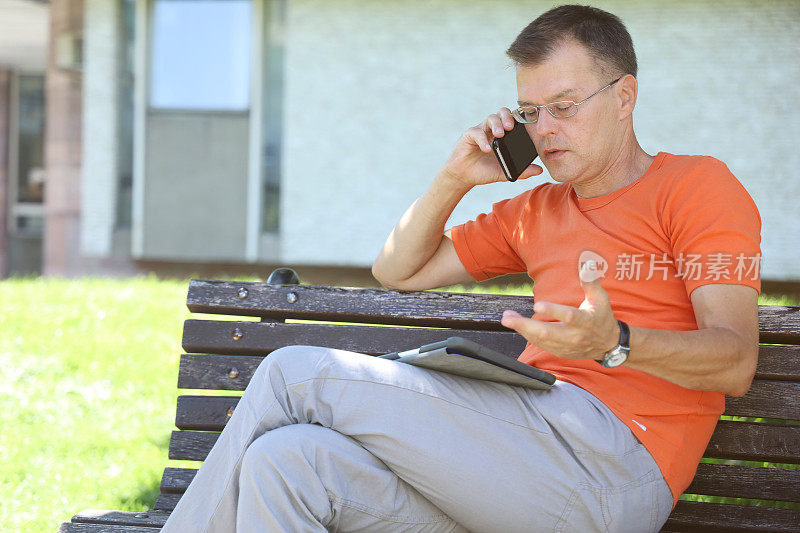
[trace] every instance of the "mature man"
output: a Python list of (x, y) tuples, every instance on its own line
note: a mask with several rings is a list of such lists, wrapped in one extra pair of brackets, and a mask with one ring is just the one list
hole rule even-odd
[[(420, 289), (489, 278), (507, 272), (527, 272), (536, 283), (532, 319), (507, 311), (501, 322), (530, 341), (519, 359), (557, 375), (555, 387), (541, 391), (450, 375), (346, 351), (300, 346), (275, 351), (260, 366), (220, 438), (165, 526), (165, 531), (445, 531), (506, 532), (555, 531), (658, 531), (692, 476), (724, 405), (724, 396), (746, 393), (756, 367), (758, 270), (760, 221), (755, 205), (725, 165), (710, 157), (645, 154), (633, 134), (632, 115), (637, 96), (636, 61), (630, 36), (618, 17), (587, 6), (561, 6), (545, 13), (525, 28), (507, 51), (516, 62), (519, 110), (504, 108), (464, 134), (428, 190), (400, 219), (372, 268), (376, 278), (389, 288)], [(454, 207), (473, 186), (506, 179), (490, 150), (490, 141), (511, 129), (515, 118), (524, 123), (554, 181), (494, 205), (491, 212), (444, 232), (444, 226)], [(532, 164), (522, 178), (542, 173), (542, 168)]]

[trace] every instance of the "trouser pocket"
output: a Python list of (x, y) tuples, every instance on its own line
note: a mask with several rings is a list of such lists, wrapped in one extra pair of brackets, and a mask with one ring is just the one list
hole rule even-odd
[(558, 532), (587, 531), (619, 532), (621, 533), (658, 531), (662, 524), (660, 518), (663, 514), (659, 508), (664, 504), (660, 501), (658, 489), (664, 482), (659, 471), (655, 470), (648, 472), (639, 478), (618, 486), (603, 487), (583, 482), (574, 489), (554, 530)]

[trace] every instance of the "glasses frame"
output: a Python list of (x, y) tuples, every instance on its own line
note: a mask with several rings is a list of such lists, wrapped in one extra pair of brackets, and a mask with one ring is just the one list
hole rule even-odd
[[(525, 124), (533, 124), (538, 122), (540, 111), (539, 113), (539, 108), (545, 108), (550, 115), (557, 119), (568, 118), (577, 114), (579, 106), (606, 89), (621, 79), (624, 74), (579, 102), (565, 100), (553, 102), (547, 104), (535, 106), (520, 106), (511, 113), (516, 121)], [(569, 115), (561, 116), (555, 115), (549, 106), (561, 103), (569, 103), (575, 106), (575, 111)], [(524, 109), (537, 109), (537, 119), (532, 121), (523, 119), (521, 112)]]

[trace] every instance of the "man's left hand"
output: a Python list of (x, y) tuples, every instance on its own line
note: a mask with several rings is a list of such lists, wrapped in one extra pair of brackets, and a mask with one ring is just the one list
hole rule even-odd
[(620, 329), (611, 309), (608, 293), (604, 290), (596, 276), (591, 275), (590, 268), (584, 268), (578, 276), (586, 298), (578, 308), (549, 302), (535, 302), (534, 311), (536, 315), (545, 319), (553, 319), (555, 322), (527, 318), (514, 311), (506, 310), (501, 321), (503, 325), (518, 332), (531, 343), (556, 356), (574, 359), (602, 359), (605, 353), (613, 349), (618, 344)]

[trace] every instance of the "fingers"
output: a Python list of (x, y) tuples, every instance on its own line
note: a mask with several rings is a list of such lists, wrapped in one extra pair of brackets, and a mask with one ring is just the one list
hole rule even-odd
[[(462, 137), (451, 155), (448, 165), (454, 168), (459, 167), (452, 173), (472, 172), (476, 179), (475, 184), (480, 184), (507, 181), (501, 167), (494, 157), (487, 157), (482, 154), (491, 154), (493, 150), (492, 144), (495, 139), (503, 137), (507, 131), (514, 129), (516, 122), (509, 108), (504, 107), (499, 109), (497, 113), (490, 115), (481, 123), (467, 130)], [(531, 164), (523, 172), (519, 179), (524, 179), (543, 173), (543, 167)]]
[(585, 281), (581, 280), (582, 287), (587, 300), (595, 306), (601, 304), (605, 305), (609, 303), (608, 295), (597, 278), (591, 281)]
[(536, 320), (524, 317), (515, 311), (509, 310), (505, 310), (500, 323), (507, 328), (515, 330), (528, 340), (532, 342), (544, 340), (549, 334), (549, 330), (555, 326), (551, 324)]
[(491, 141), (481, 125), (469, 129), (465, 133), (465, 137), (479, 148), (482, 152), (489, 153), (492, 151), (491, 146)]
[(495, 114), (490, 115), (480, 124), (468, 130), (468, 136), (485, 152), (491, 151), (491, 141), (495, 138), (500, 138), (504, 136), (506, 131), (513, 129), (515, 125), (515, 120), (507, 107), (503, 107)]
[(526, 179), (532, 176), (539, 175), (543, 173), (543, 168), (538, 165), (532, 164), (527, 168), (525, 169), (518, 179)]
[(506, 107), (502, 107), (495, 116), (497, 116), (502, 124), (504, 131), (500, 132), (503, 134), (507, 131), (509, 131), (514, 128), (515, 124), (515, 120), (512, 115), (510, 110)]
[[(495, 114), (489, 115), (482, 124), (469, 129), (466, 134), (469, 139), (478, 146), (481, 151), (488, 153), (492, 152), (491, 145), (492, 139), (504, 137), (506, 131), (510, 131), (515, 126), (515, 121), (508, 108), (504, 107)], [(536, 174), (535, 170), (534, 172), (525, 177)]]
[(595, 262), (590, 260), (585, 263), (579, 273), (579, 280), (587, 300), (593, 304), (609, 304), (609, 298), (607, 293), (602, 286), (599, 280), (600, 274), (597, 272)]
[(504, 136), (506, 131), (510, 131), (514, 126), (514, 120), (509, 109), (504, 107), (499, 110), (497, 114), (492, 114), (484, 121), (482, 129), (486, 134), (490, 134), (495, 138), (499, 138)]
[(582, 316), (579, 310), (573, 307), (549, 302), (536, 302), (534, 305), (534, 312), (541, 315), (560, 321), (568, 325), (573, 325), (581, 321)]

